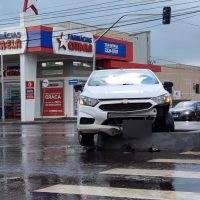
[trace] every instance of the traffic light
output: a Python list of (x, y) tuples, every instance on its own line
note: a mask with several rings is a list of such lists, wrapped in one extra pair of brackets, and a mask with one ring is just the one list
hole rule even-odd
[(165, 24), (170, 24), (171, 18), (171, 7), (163, 7), (163, 19), (162, 23)]

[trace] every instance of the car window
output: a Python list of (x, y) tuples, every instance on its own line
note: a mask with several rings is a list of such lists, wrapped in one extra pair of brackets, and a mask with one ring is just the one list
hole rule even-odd
[(200, 102), (198, 102), (197, 105), (197, 110), (200, 110)]
[(175, 108), (196, 108), (196, 106), (194, 102), (188, 102), (190, 101), (186, 102), (181, 102), (176, 105)]
[(145, 84), (157, 84), (159, 83), (157, 79), (153, 74), (148, 71), (143, 71), (135, 70), (137, 71), (125, 70), (116, 70), (116, 71), (109, 72), (111, 71), (98, 71), (98, 72), (93, 74), (88, 83), (89, 86), (94, 86), (113, 85), (126, 85)]

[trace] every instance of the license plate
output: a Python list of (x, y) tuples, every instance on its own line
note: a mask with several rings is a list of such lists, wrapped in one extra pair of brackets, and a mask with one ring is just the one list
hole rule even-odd
[(123, 136), (126, 138), (136, 138), (151, 137), (152, 135), (152, 124), (151, 120), (123, 120)]

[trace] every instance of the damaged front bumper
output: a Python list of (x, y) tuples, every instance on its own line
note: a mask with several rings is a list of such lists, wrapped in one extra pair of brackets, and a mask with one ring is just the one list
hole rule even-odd
[[(131, 120), (150, 121), (153, 123), (157, 115), (157, 110), (154, 105), (151, 101), (152, 105), (151, 109), (132, 111), (103, 111), (99, 108), (101, 105), (94, 107), (84, 106), (80, 106), (79, 111), (77, 122), (77, 127), (80, 132), (85, 133), (96, 133), (103, 132), (111, 136), (119, 134), (122, 134), (124, 127), (123, 129), (124, 120)], [(80, 123), (84, 121), (81, 119), (89, 119), (87, 124), (87, 121), (88, 120), (84, 120), (86, 121), (86, 123)]]

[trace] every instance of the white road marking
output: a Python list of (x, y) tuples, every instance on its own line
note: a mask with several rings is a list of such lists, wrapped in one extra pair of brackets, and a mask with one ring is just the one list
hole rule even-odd
[(149, 162), (154, 162), (159, 163), (157, 162), (162, 163), (169, 163), (184, 164), (200, 164), (200, 159), (153, 159), (148, 161)]
[(9, 181), (15, 181), (13, 180), (18, 181), (23, 181), (23, 178), (19, 177), (2, 177), (1, 179), (0, 177), (0, 181), (6, 181), (4, 180)]
[(186, 151), (188, 152), (183, 152), (179, 154), (188, 155), (200, 155), (200, 151)]
[(171, 177), (176, 178), (174, 177), (185, 178), (200, 178), (200, 172), (190, 171), (183, 171), (171, 170), (167, 170), (161, 169), (163, 170), (147, 169), (133, 169), (115, 168), (113, 169), (101, 172), (99, 173), (102, 174), (107, 174), (122, 175), (139, 176), (143, 176), (150, 177), (148, 176), (161, 177)]
[(178, 200), (199, 200), (200, 198), (200, 193), (186, 192), (165, 191), (154, 190), (140, 189), (117, 188), (115, 187), (101, 187), (89, 186), (69, 185), (63, 185), (60, 184), (56, 185), (34, 191), (35, 192), (46, 193), (67, 194), (82, 195), (86, 195), (101, 196), (106, 197), (127, 198), (145, 199), (164, 200), (175, 199)]

